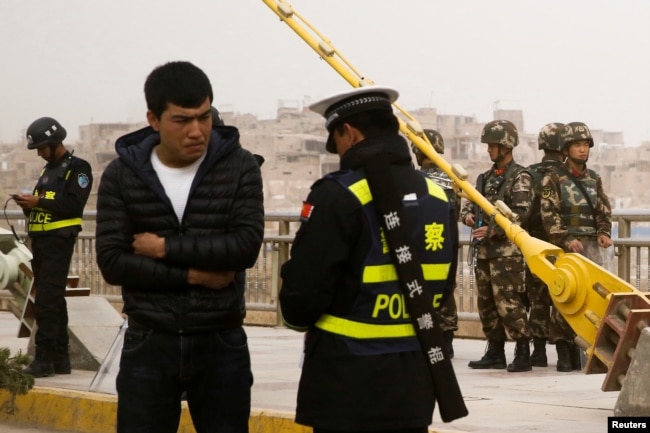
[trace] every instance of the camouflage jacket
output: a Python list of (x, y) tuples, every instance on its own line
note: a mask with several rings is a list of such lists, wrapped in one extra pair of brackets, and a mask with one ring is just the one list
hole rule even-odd
[(559, 160), (546, 156), (541, 160), (543, 161), (529, 165), (528, 170), (531, 175), (533, 180), (534, 198), (533, 202), (531, 204), (530, 218), (528, 224), (530, 235), (548, 242), (548, 237), (544, 229), (540, 212), (540, 200), (542, 188), (542, 180), (546, 172), (555, 168), (563, 166), (563, 163)]
[(611, 206), (608, 198), (603, 190), (602, 181), (599, 175), (592, 170), (586, 169), (576, 176), (589, 197), (589, 202), (569, 173), (569, 168), (565, 166), (562, 168), (549, 170), (542, 179), (542, 191), (540, 199), (540, 211), (544, 228), (548, 235), (550, 242), (566, 250), (568, 244), (578, 236), (588, 236), (595, 237), (602, 233), (611, 237)]
[(421, 170), (423, 172), (438, 185), (444, 189), (448, 199), (449, 203), (453, 205), (455, 212), (456, 221), (460, 213), (461, 202), (461, 198), (455, 191), (452, 186), (452, 182), (448, 175), (434, 164), (425, 164), (422, 165)]
[[(513, 160), (501, 170), (495, 166), (481, 175), (483, 179), (483, 185), (477, 185), (477, 189), (489, 201), (494, 204), (499, 198), (518, 216), (518, 222), (523, 228), (527, 228), (529, 217), (530, 219), (531, 204), (534, 199), (533, 180), (531, 174), (523, 167)], [(464, 222), (468, 214), (473, 214), (477, 222), (482, 219), (484, 224), (488, 224), (488, 230), (485, 238), (479, 243), (476, 257), (482, 259), (509, 256), (521, 256), (521, 252), (516, 246), (506, 235), (503, 229), (495, 223), (493, 219), (481, 218), (482, 211), (476, 210), (479, 208), (470, 201), (464, 201), (461, 213), (460, 220)], [(502, 198), (499, 193), (503, 187)], [(511, 165), (510, 174), (506, 177)]]

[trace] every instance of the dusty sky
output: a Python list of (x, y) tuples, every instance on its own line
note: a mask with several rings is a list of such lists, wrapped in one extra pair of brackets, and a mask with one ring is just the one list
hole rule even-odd
[[(289, 3), (339, 49), (355, 68), (378, 84), (396, 87), (401, 93), (399, 104), (405, 108), (436, 107), (441, 114), (475, 115), (480, 123), (491, 120), (493, 107), (524, 109), (525, 131), (536, 133), (546, 122), (584, 121), (593, 129), (624, 132), (627, 146), (650, 140), (650, 0), (293, 0)], [(301, 104), (306, 97), (312, 100), (351, 87), (260, 0), (0, 0), (0, 141), (24, 142), (23, 132), (32, 120), (45, 115), (55, 117), (67, 128), (71, 141), (78, 138), (77, 126), (94, 122), (134, 122), (146, 119), (142, 87), (147, 74), (156, 66), (170, 60), (190, 60), (205, 70), (212, 80), (217, 107), (274, 118), (279, 99)]]

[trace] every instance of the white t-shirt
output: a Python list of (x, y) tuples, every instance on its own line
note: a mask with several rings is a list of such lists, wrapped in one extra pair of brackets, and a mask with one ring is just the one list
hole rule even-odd
[(169, 197), (179, 221), (182, 221), (182, 219), (189, 194), (192, 183), (199, 167), (205, 157), (205, 153), (196, 161), (188, 166), (180, 168), (174, 168), (166, 166), (157, 156), (156, 147), (154, 147), (151, 156), (151, 161), (154, 169), (168, 197)]

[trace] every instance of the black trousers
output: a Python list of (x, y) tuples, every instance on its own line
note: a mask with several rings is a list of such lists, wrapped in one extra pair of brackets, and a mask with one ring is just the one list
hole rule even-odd
[(37, 329), (35, 337), (35, 344), (39, 350), (50, 350), (67, 351), (69, 340), (67, 329), (68, 325), (68, 316), (65, 295), (68, 274), (76, 240), (74, 236), (43, 235), (31, 237), (31, 245), (33, 257), (31, 264), (34, 276), (35, 298), (35, 314)]
[(138, 328), (130, 327), (125, 332), (119, 371), (116, 381), (118, 395), (117, 418), (117, 433), (177, 433), (181, 413), (181, 393), (186, 390), (186, 399), (194, 426), (197, 433), (248, 433), (251, 402), (251, 388), (253, 381), (247, 335), (242, 327), (189, 335), (170, 334)]

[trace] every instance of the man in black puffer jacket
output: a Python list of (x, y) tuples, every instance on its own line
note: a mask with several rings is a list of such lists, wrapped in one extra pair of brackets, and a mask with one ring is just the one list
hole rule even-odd
[(117, 157), (104, 171), (98, 191), (96, 244), (98, 265), (106, 281), (122, 287), (124, 309), (129, 325), (125, 335), (117, 383), (118, 399), (117, 432), (139, 431), (176, 432), (181, 410), (181, 394), (185, 391), (196, 432), (248, 432), (252, 378), (247, 338), (242, 326), (245, 315), (244, 287), (246, 270), (256, 262), (263, 239), (263, 191), (259, 165), (251, 153), (241, 147), (236, 127), (213, 125), (211, 116), (212, 88), (208, 78), (199, 68), (188, 62), (171, 62), (153, 69), (145, 84), (149, 126), (120, 138), (116, 142)]

